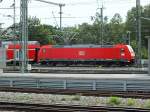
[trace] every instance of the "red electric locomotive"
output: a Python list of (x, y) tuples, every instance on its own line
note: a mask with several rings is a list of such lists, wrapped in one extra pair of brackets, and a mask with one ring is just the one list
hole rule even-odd
[[(14, 44), (16, 45), (12, 44), (8, 44), (6, 48), (7, 62), (8, 63), (12, 64), (15, 60), (17, 63), (19, 62), (21, 57), (20, 58), (21, 49), (21, 45), (19, 44)], [(29, 64), (30, 63), (36, 62), (37, 58), (37, 49), (41, 48), (40, 47), (40, 45), (36, 44), (28, 44), (27, 46), (28, 50), (27, 48), (28, 53), (27, 51), (28, 57)]]
[(41, 47), (38, 53), (38, 63), (45, 64), (52, 64), (54, 65), (59, 63), (64, 64), (80, 64), (105, 64), (109, 65), (114, 64), (124, 65), (128, 64), (129, 65), (134, 63), (135, 55), (133, 49), (128, 45), (119, 44), (117, 45), (110, 46), (92, 45), (66, 45), (62, 46), (52, 45), (46, 45)]

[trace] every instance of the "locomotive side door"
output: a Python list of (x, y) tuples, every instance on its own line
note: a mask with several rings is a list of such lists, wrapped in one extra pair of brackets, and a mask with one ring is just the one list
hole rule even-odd
[(19, 61), (20, 54), (19, 49), (15, 49), (14, 52), (14, 57), (15, 61)]

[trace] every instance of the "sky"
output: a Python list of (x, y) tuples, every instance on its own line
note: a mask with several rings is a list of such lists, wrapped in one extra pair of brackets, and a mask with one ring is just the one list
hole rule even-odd
[[(91, 16), (94, 16), (96, 12), (100, 12), (99, 8), (101, 8), (103, 2), (104, 12), (104, 16), (107, 16), (109, 20), (112, 18), (115, 13), (120, 13), (121, 17), (122, 15), (123, 20), (125, 20), (127, 13), (127, 11), (136, 6), (136, 0), (79, 0), (81, 1), (73, 0), (45, 0), (47, 1), (59, 3), (64, 3), (65, 5), (62, 9), (63, 13), (62, 18), (62, 26), (65, 27), (70, 26), (74, 26), (86, 22), (90, 24), (92, 23), (91, 18)], [(47, 24), (55, 26), (59, 25), (59, 7), (57, 6), (52, 5), (44, 3), (39, 2), (34, 0), (29, 0), (28, 7), (28, 16), (35, 17), (35, 16), (40, 19), (42, 24)], [(10, 7), (13, 3), (14, 0), (4, 0), (2, 1), (4, 2), (0, 3), (0, 23), (3, 23), (2, 27), (5, 28), (13, 24), (13, 10), (11, 9), (1, 9), (2, 8), (10, 8)], [(16, 0), (16, 22), (19, 22), (20, 20), (20, 0)], [(141, 4), (142, 6), (150, 4), (150, 0), (141, 0)], [(9, 17), (7, 16), (10, 15)]]

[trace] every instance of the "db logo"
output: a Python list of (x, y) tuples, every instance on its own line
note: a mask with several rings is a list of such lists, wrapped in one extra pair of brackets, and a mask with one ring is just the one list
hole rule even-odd
[(85, 51), (79, 51), (79, 55), (82, 56), (86, 55), (85, 54)]

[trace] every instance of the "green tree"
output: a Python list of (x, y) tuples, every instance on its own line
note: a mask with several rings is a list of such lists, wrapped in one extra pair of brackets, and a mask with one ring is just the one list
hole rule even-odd
[(77, 44), (79, 39), (79, 30), (75, 27), (66, 27), (65, 29), (64, 27), (62, 34), (63, 32), (62, 37), (62, 39), (64, 44)]
[(55, 43), (53, 40), (52, 36), (55, 32), (54, 30), (55, 28), (49, 25), (43, 25), (41, 24), (39, 19), (35, 17), (31, 18), (31, 16), (28, 20), (28, 28), (29, 40), (32, 41), (40, 41), (38, 42), (42, 45), (47, 44), (53, 43), (51, 44)]
[(78, 43), (83, 44), (96, 44), (98, 42), (97, 39), (97, 29), (96, 31), (97, 27), (94, 26), (86, 23), (81, 24), (83, 25), (79, 25), (79, 36)]
[(123, 43), (124, 42), (122, 37), (124, 33), (124, 23), (122, 22), (122, 18), (119, 13), (116, 13), (113, 17), (110, 22), (111, 33), (111, 37), (112, 37), (114, 43)]
[[(137, 14), (136, 9), (134, 6), (132, 9), (128, 11), (127, 16), (126, 22), (125, 25), (125, 30), (131, 31), (131, 42), (135, 49), (136, 49), (138, 44), (137, 43), (136, 27), (136, 20)], [(147, 46), (148, 48), (147, 39), (144, 37), (150, 35), (150, 21), (146, 20), (141, 18), (141, 36), (142, 40), (141, 38), (142, 42), (142, 58), (147, 58)], [(150, 18), (150, 5), (146, 5), (148, 6), (141, 7), (141, 16), (146, 18)]]
[(100, 13), (96, 13), (95, 17), (92, 17), (93, 22), (94, 20), (93, 26), (93, 30), (94, 28), (93, 32), (96, 39), (96, 43), (98, 44), (101, 42), (99, 41), (103, 41), (103, 44), (112, 44), (111, 34), (111, 30), (110, 25), (108, 22), (108, 20), (107, 16), (104, 17), (103, 24), (103, 39), (101, 40), (101, 33), (102, 29), (101, 31), (102, 26), (101, 28), (102, 21), (101, 23), (101, 17)]

